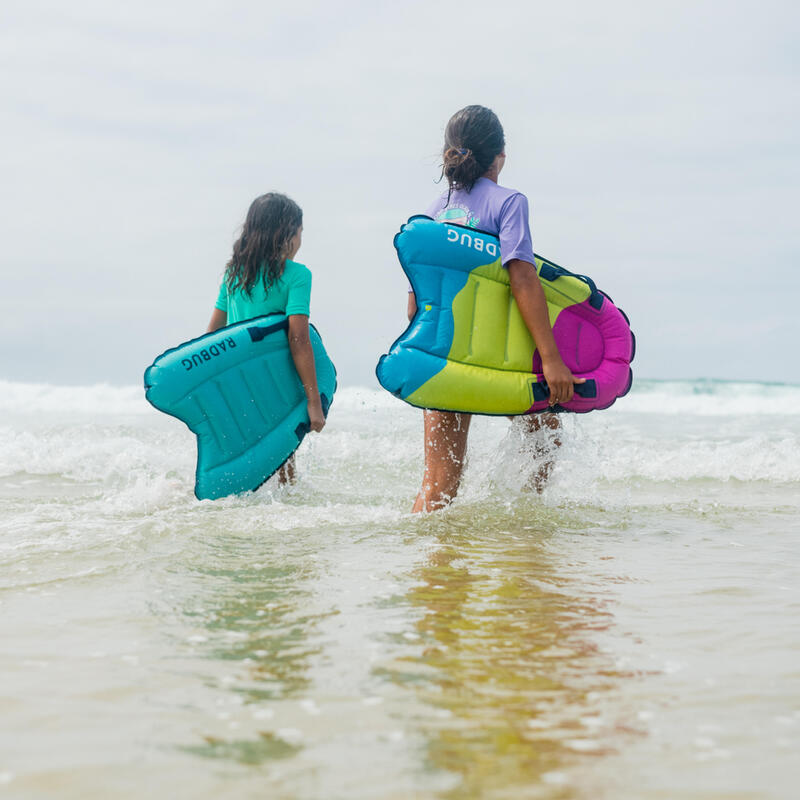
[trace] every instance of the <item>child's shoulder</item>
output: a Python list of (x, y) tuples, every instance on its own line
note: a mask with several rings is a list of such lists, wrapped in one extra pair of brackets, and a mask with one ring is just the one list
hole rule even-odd
[(520, 198), (527, 200), (526, 194), (517, 189), (497, 184), (495, 184), (489, 188), (497, 198), (499, 198), (502, 202), (506, 202), (512, 199)]
[(287, 259), (285, 263), (283, 275), (286, 280), (299, 280), (311, 276), (311, 271), (305, 264)]

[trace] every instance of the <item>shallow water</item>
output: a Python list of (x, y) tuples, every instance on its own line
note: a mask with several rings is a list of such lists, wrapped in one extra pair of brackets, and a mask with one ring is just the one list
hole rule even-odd
[(0, 469), (0, 695), (0, 793), (12, 797), (422, 798), (703, 798), (795, 798), (800, 732), (800, 588), (796, 551), (800, 520), (800, 387), (745, 384), (639, 382), (630, 396), (606, 412), (568, 418), (552, 481), (542, 497), (523, 490), (534, 468), (516, 430), (502, 419), (475, 419), (464, 493), (449, 511), (415, 518), (408, 513), (421, 471), (421, 414), (377, 390), (340, 389), (324, 434), (307, 439), (298, 455), (300, 481), (289, 490), (268, 483), (254, 494), (211, 503), (193, 499), (194, 441), (180, 423), (148, 408), (139, 388), (0, 385)]

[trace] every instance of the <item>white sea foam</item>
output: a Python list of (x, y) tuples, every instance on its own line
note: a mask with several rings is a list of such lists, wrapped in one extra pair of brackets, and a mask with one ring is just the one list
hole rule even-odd
[[(701, 416), (772, 415), (800, 416), (800, 386), (789, 384), (715, 381), (666, 381), (636, 380), (630, 393), (615, 404), (607, 413), (616, 416), (634, 413)], [(116, 415), (149, 415), (153, 410), (145, 400), (143, 387), (138, 386), (113, 386), (106, 384), (79, 386), (60, 386), (43, 383), (20, 383), (0, 380), (0, 412), (24, 415), (45, 414), (61, 415), (80, 414), (92, 417), (112, 417)], [(395, 412), (403, 406), (389, 394), (377, 388), (344, 387), (336, 394), (336, 408), (362, 413), (364, 423), (370, 425), (370, 416), (384, 412)]]
[(640, 381), (635, 383), (632, 391), (608, 411), (613, 415), (636, 413), (722, 417), (754, 414), (762, 416), (800, 416), (800, 386), (788, 384), (778, 384), (697, 380), (699, 381)]
[[(609, 415), (622, 416), (633, 413), (702, 416), (773, 415), (800, 416), (800, 387), (791, 384), (696, 380), (692, 381), (666, 381), (636, 380), (630, 393), (607, 411)], [(84, 386), (55, 386), (44, 383), (19, 383), (0, 380), (0, 412), (7, 414), (32, 415), (36, 414), (69, 415), (81, 414), (93, 417), (111, 417), (121, 415), (150, 415), (153, 410), (145, 400), (143, 387), (137, 386), (113, 386), (103, 383)], [(369, 424), (370, 417), (383, 411), (392, 412), (402, 407), (395, 398), (380, 389), (363, 387), (344, 387), (336, 394), (336, 408), (363, 413), (365, 423)]]
[[(800, 482), (800, 386), (690, 382), (645, 382), (608, 412), (565, 417), (564, 447), (560, 451), (554, 484), (573, 494), (578, 488), (588, 491), (599, 481), (683, 481), (688, 480)], [(192, 492), (195, 462), (194, 436), (178, 421), (149, 408), (139, 387), (70, 387), (6, 383), (0, 385), (4, 424), (0, 425), (0, 477), (10, 480), (17, 476), (46, 476), (97, 486), (120, 510), (160, 506)], [(413, 494), (422, 466), (422, 414), (380, 390), (352, 387), (338, 391), (325, 432), (307, 438), (298, 455), (307, 479), (304, 490), (335, 503), (390, 503), (399, 494)], [(534, 464), (529, 450), (521, 449), (505, 418), (476, 418), (471, 437), (468, 487), (491, 481), (496, 489), (516, 493), (527, 482)]]
[(143, 388), (135, 386), (113, 386), (106, 384), (99, 384), (84, 386), (57, 386), (44, 383), (24, 383), (0, 381), (0, 412), (19, 414), (82, 414), (105, 417), (118, 415), (147, 414), (151, 410), (145, 399)]

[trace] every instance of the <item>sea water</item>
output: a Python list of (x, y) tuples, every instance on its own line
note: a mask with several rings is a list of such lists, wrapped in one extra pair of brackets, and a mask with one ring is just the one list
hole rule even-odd
[(308, 437), (298, 452), (298, 483), (286, 488), (271, 481), (255, 492), (210, 503), (192, 497), (196, 441), (181, 423), (148, 407), (140, 387), (70, 387), (1, 383), (0, 393), (0, 796), (27, 798), (555, 798), (730, 799), (798, 797), (800, 734), (800, 588), (797, 549), (800, 527), (800, 387), (741, 383), (641, 381), (609, 411), (565, 417), (550, 483), (541, 495), (528, 490), (539, 453), (553, 443), (529, 441), (506, 419), (474, 418), (464, 490), (450, 509), (425, 516), (408, 513), (422, 474), (421, 413), (375, 388), (340, 388), (323, 434)]

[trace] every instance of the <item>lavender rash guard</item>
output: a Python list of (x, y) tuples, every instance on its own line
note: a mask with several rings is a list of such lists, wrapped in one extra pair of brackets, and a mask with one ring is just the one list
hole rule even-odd
[(534, 257), (529, 222), (529, 208), (527, 198), (520, 192), (500, 186), (488, 178), (480, 177), (469, 192), (462, 189), (453, 189), (448, 200), (448, 193), (444, 192), (426, 211), (427, 215), (440, 222), (455, 223), (493, 234), (499, 237), (502, 263), (504, 267), (509, 261), (516, 259), (534, 264)]

